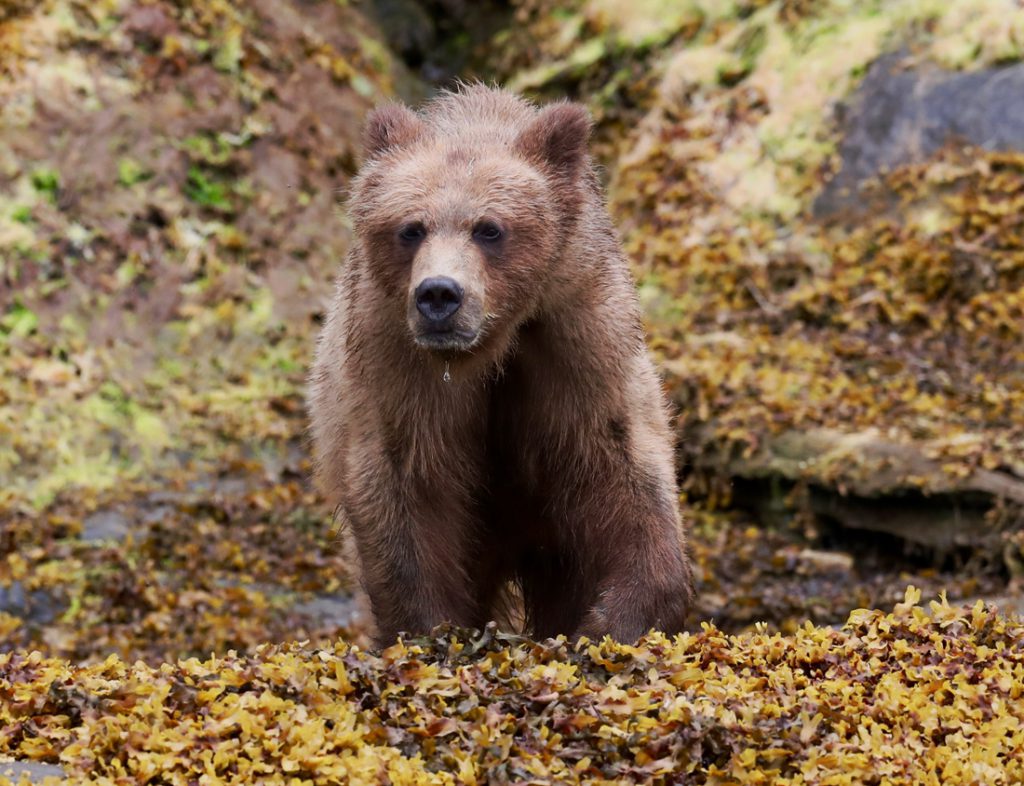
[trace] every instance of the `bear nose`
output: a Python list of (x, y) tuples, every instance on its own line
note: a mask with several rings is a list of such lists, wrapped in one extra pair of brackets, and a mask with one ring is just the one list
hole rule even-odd
[(449, 317), (459, 309), (462, 303), (463, 289), (456, 281), (448, 277), (432, 277), (423, 280), (417, 287), (415, 291), (415, 297), (417, 308), (421, 314), (429, 320), (439, 322)]

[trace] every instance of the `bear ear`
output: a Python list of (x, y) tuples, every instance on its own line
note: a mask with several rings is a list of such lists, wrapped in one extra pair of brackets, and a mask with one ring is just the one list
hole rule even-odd
[(423, 129), (423, 122), (417, 114), (402, 104), (396, 103), (388, 103), (375, 108), (368, 116), (364, 130), (363, 139), (364, 155), (368, 160), (388, 150), (398, 148), (412, 141), (419, 136)]
[(563, 101), (544, 107), (518, 137), (515, 148), (526, 157), (547, 167), (556, 174), (574, 179), (586, 160), (592, 120), (585, 107), (577, 103)]

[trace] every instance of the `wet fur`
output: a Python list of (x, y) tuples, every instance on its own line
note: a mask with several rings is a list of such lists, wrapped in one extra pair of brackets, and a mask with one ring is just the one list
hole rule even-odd
[[(539, 109), (508, 92), (469, 85), (432, 101), (419, 115), (397, 104), (379, 109), (366, 128), (367, 160), (353, 187), (350, 205), (358, 240), (345, 265), (318, 346), (311, 381), (310, 407), (318, 480), (352, 531), (380, 642), (391, 642), (399, 631), (424, 631), (443, 621), (479, 627), (508, 607), (510, 581), (518, 587), (528, 629), (537, 636), (565, 634), (633, 640), (651, 628), (680, 631), (692, 598), (692, 581), (678, 505), (669, 418), (659, 382), (646, 350), (635, 290), (586, 149), (589, 121), (581, 107), (563, 103)], [(478, 280), (484, 334), (467, 353), (437, 354), (415, 347), (407, 320), (409, 265), (393, 242), (396, 222), (416, 204), (431, 221), (455, 221), (477, 198), (515, 223), (513, 239), (503, 256), (478, 260), (479, 252), (453, 235), (445, 254), (461, 254)], [(452, 381), (442, 380), (447, 363)]]

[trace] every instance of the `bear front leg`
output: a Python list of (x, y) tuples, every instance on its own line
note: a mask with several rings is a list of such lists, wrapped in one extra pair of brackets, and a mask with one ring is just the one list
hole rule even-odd
[(652, 629), (671, 635), (682, 631), (692, 602), (693, 592), (692, 572), (681, 546), (648, 543), (644, 547), (620, 549), (615, 560), (606, 565), (602, 575), (598, 578), (593, 599), (575, 635), (598, 641), (608, 634), (617, 641), (632, 643)]
[(591, 565), (586, 583), (591, 597), (575, 635), (597, 640), (606, 635), (623, 642), (633, 642), (653, 628), (670, 635), (682, 631), (693, 600), (693, 578), (676, 507), (668, 492), (632, 494), (632, 502), (622, 505), (623, 495), (615, 499), (598, 494), (587, 521), (579, 523), (586, 534), (582, 539), (585, 563)]

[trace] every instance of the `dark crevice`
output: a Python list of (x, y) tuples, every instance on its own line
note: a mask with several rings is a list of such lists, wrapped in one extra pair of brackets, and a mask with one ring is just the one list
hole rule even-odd
[(750, 513), (761, 526), (797, 535), (812, 548), (849, 553), (854, 556), (859, 570), (959, 570), (967, 567), (987, 573), (1002, 572), (1000, 527), (991, 520), (992, 500), (977, 495), (925, 494), (910, 489), (900, 494), (873, 498), (841, 495), (836, 489), (817, 486), (800, 487), (795, 482), (772, 478), (735, 479), (732, 484), (734, 506)]
[(367, 10), (376, 23), (389, 47), (419, 79), (428, 85), (439, 87), (449, 86), (456, 78), (483, 78), (487, 73), (484, 58), (487, 51), (486, 45), (498, 31), (508, 27), (513, 13), (510, 2), (500, 0), (484, 0), (478, 3), (471, 0), (374, 0), (367, 5)]

